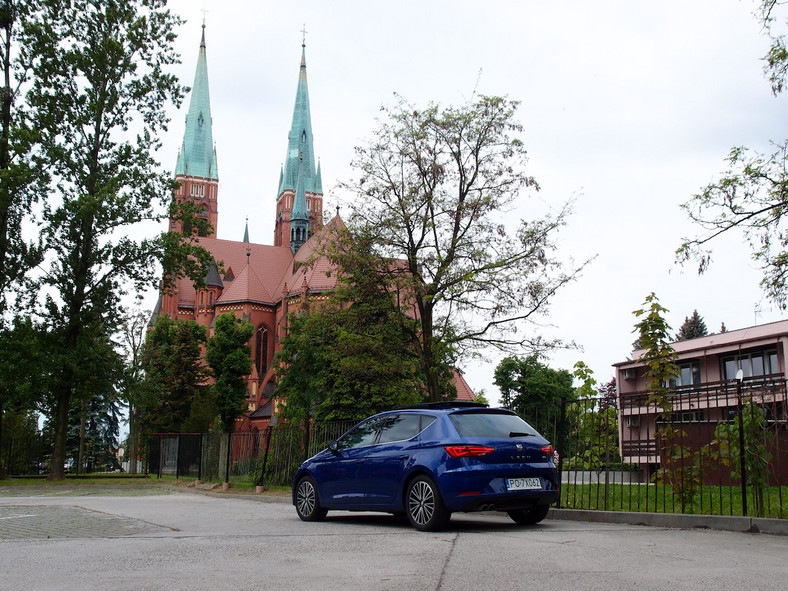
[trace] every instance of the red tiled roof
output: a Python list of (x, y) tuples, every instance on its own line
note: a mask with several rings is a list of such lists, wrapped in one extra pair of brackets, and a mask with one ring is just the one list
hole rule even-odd
[(457, 394), (456, 401), (472, 401), (476, 398), (474, 393), (460, 372), (455, 367), (454, 372), (454, 384), (457, 390)]
[[(342, 219), (335, 217), (300, 248), (295, 258), (288, 247), (265, 245), (203, 237), (198, 242), (213, 254), (217, 261), (223, 262), (225, 274), (232, 268), (235, 275), (234, 280), (224, 280), (224, 289), (216, 303), (248, 301), (272, 304), (280, 301), (286, 285), (289, 294), (299, 293), (305, 278), (310, 291), (323, 291), (333, 289), (336, 285), (336, 274), (332, 265), (324, 257), (314, 257), (316, 250), (323, 240), (338, 227), (343, 227)], [(179, 280), (179, 304), (184, 305), (194, 305), (196, 298), (196, 292), (191, 281), (186, 278)]]

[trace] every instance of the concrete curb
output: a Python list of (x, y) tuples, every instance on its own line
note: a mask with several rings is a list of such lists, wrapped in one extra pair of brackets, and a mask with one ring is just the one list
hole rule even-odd
[(754, 533), (762, 533), (776, 535), (788, 535), (788, 520), (751, 517), (658, 513), (634, 513), (630, 512), (563, 509), (552, 508), (548, 515), (548, 519), (580, 521), (595, 523), (609, 523), (681, 529), (706, 529), (724, 531)]

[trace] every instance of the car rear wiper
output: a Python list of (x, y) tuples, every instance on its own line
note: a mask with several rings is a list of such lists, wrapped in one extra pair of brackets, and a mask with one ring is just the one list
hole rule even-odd
[(514, 431), (509, 433), (509, 437), (511, 438), (520, 437), (530, 437), (535, 435), (532, 433), (522, 432), (518, 432)]

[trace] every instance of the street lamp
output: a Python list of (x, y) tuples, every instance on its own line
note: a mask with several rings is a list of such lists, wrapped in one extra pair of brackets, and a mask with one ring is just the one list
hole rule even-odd
[(738, 415), (739, 431), (740, 465), (741, 481), (742, 505), (743, 515), (747, 517), (747, 489), (745, 451), (743, 416), (742, 397), (741, 393), (743, 378), (743, 370), (739, 369), (736, 374), (737, 388)]

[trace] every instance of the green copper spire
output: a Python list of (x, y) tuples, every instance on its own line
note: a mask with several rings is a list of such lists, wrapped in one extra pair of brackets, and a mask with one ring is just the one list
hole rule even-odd
[(300, 168), (303, 168), (304, 191), (315, 193), (323, 193), (320, 189), (322, 184), (315, 169), (315, 162), (306, 69), (305, 50), (305, 44), (302, 42), (302, 52), (298, 84), (291, 128), (288, 137), (288, 149), (279, 188), (278, 195), (285, 189), (295, 190)]
[(291, 251), (295, 254), (308, 238), (309, 220), (309, 214), (307, 208), (304, 183), (304, 162), (302, 161), (298, 171), (294, 201), (290, 219), (291, 243)]
[(182, 145), (179, 151), (175, 174), (180, 175), (213, 179), (218, 179), (217, 161), (212, 136), (212, 119), (211, 115), (205, 40), (205, 25), (203, 24), (202, 36), (194, 82), (191, 92), (189, 108), (186, 118), (186, 126)]
[(242, 242), (247, 243), (249, 242), (248, 218), (248, 216), (247, 215), (246, 221), (244, 234)]

